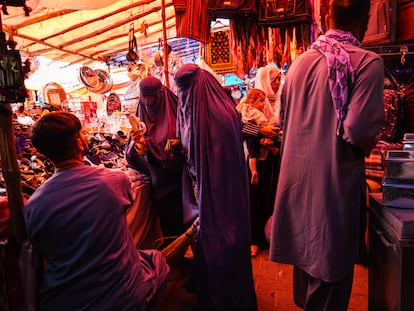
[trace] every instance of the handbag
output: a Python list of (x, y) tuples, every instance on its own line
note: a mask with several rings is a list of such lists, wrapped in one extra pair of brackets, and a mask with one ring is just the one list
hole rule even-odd
[(258, 12), (258, 0), (210, 0), (208, 6), (208, 11), (211, 17), (210, 19), (221, 18), (234, 18), (240, 16), (240, 17), (249, 16), (256, 16)]
[(393, 44), (396, 42), (397, 34), (397, 18), (398, 12), (397, 7), (398, 5), (397, 0), (372, 0), (371, 2), (369, 23), (368, 24), (363, 41), (362, 40), (362, 45), (370, 45)]
[(301, 24), (308, 24), (312, 23), (312, 12), (311, 5), (309, 0), (260, 0), (259, 11), (258, 24), (263, 25), (281, 28), (284, 27), (295, 26)]

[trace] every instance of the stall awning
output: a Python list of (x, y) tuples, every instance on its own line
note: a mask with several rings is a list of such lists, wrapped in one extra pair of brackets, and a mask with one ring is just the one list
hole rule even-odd
[[(65, 0), (27, 0), (26, 5), (33, 10), (26, 16), (22, 7), (6, 6), (8, 15), (1, 13), (2, 26), (7, 40), (11, 39), (17, 43), (16, 48), (29, 55), (38, 56), (43, 56), (52, 60), (66, 62), (72, 64), (80, 63), (91, 66), (104, 62), (111, 62), (117, 57), (127, 52), (129, 39), (128, 34), (132, 23), (133, 25), (138, 47), (156, 43), (163, 37), (162, 33), (163, 29), (161, 0), (101, 0), (97, 1)], [(175, 12), (172, 0), (165, 0), (165, 25), (167, 38), (176, 38)]]

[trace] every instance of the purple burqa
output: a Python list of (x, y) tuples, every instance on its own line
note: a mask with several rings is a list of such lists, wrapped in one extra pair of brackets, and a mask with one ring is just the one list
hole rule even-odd
[[(146, 156), (139, 156), (135, 150), (133, 141), (130, 142), (126, 151), (126, 158), (130, 166), (144, 174), (151, 176), (152, 192), (152, 200), (155, 211), (159, 217), (161, 226), (164, 236), (177, 236), (183, 233), (185, 229), (183, 221), (183, 206), (187, 206), (185, 214), (191, 214), (192, 206), (188, 200), (182, 200), (182, 183), (183, 159), (181, 154), (168, 152), (165, 148), (168, 139), (172, 139), (176, 137), (176, 128), (177, 96), (154, 77), (148, 77), (140, 82), (146, 85), (144, 91), (149, 93), (156, 98), (155, 102), (151, 105), (146, 106), (141, 99), (137, 108), (136, 115), (145, 123), (147, 130), (144, 135), (148, 150)], [(184, 221), (188, 222), (192, 220), (187, 216)]]
[(198, 302), (201, 310), (257, 310), (257, 303), (254, 288), (250, 251), (249, 186), (242, 142), (241, 124), (236, 109), (217, 80), (208, 72), (193, 64), (186, 64), (176, 73), (175, 80), (178, 88), (177, 133), (181, 139), (188, 170), (198, 190), (198, 198), (200, 222), (200, 235), (195, 251)]

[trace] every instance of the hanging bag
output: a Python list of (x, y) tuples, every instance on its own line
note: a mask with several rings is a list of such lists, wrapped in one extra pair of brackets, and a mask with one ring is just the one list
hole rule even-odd
[(216, 18), (234, 18), (240, 16), (240, 17), (251, 16), (256, 16), (258, 12), (258, 8), (257, 4), (258, 0), (210, 0), (208, 6), (208, 10), (211, 16), (212, 21)]
[(365, 35), (361, 45), (371, 45), (394, 44), (396, 41), (397, 31), (397, 0), (371, 0), (370, 16), (369, 21)]
[(309, 0), (260, 0), (259, 11), (258, 24), (281, 28), (284, 27), (294, 26), (302, 24), (308, 24), (312, 23), (312, 13), (311, 6)]

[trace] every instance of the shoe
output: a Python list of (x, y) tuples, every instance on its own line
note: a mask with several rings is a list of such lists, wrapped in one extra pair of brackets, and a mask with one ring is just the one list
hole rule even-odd
[(251, 257), (256, 257), (257, 253), (258, 253), (259, 247), (256, 245), (251, 245)]

